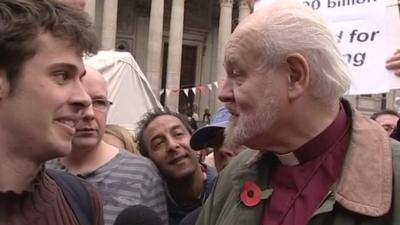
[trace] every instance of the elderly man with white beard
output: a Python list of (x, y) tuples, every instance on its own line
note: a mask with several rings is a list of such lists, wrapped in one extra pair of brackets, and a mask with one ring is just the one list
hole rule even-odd
[(335, 38), (322, 19), (316, 13), (297, 2), (281, 0), (258, 9), (239, 24), (226, 45), (224, 63), (227, 73), (227, 79), (218, 99), (225, 103), (232, 115), (230, 123), (226, 129), (226, 142), (233, 146), (242, 145), (259, 151), (244, 151), (231, 162), (221, 173), (208, 200), (201, 213), (196, 225), (262, 225), (278, 224), (283, 225), (333, 225), (400, 224), (400, 196), (395, 194), (400, 193), (400, 146), (398, 142), (391, 140), (379, 125), (355, 110), (342, 97), (347, 91), (350, 85), (350, 73), (336, 45)]

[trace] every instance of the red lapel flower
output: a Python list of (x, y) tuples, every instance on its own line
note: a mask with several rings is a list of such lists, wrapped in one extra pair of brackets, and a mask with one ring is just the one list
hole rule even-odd
[(263, 191), (261, 191), (260, 187), (255, 183), (252, 181), (246, 181), (243, 186), (242, 193), (241, 191), (240, 198), (244, 205), (248, 207), (252, 207), (257, 205), (261, 200), (266, 199), (272, 194), (272, 189), (267, 189)]

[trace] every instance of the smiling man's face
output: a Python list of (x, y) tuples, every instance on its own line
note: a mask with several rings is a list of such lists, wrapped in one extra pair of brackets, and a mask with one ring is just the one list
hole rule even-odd
[[(76, 125), (82, 117), (82, 113), (90, 104), (90, 99), (83, 86), (81, 80), (85, 73), (81, 52), (73, 47), (66, 41), (55, 37), (49, 33), (42, 33), (37, 39), (38, 51), (33, 57), (25, 62), (21, 69), (18, 79), (10, 93), (10, 84), (4, 71), (0, 69), (0, 90), (1, 108), (0, 113), (1, 129), (9, 134), (6, 139), (7, 147), (23, 152), (17, 153), (39, 161), (44, 161), (69, 154), (71, 150), (72, 139), (76, 132)], [(27, 151), (26, 145), (30, 151)]]
[(164, 176), (171, 179), (181, 179), (190, 176), (194, 174), (198, 165), (198, 161), (194, 152), (190, 147), (190, 133), (179, 119), (170, 115), (163, 115), (154, 119), (146, 128), (144, 132), (144, 139), (146, 143), (149, 157), (156, 165)]

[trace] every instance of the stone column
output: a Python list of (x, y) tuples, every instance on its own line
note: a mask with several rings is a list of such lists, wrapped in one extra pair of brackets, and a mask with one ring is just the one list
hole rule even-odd
[(164, 1), (165, 0), (152, 0), (151, 5), (151, 9), (149, 27), (149, 34), (147, 52), (147, 58), (146, 75), (152, 88), (155, 95), (159, 98), (160, 87), (161, 89), (162, 67), (162, 48), (163, 40), (162, 42), (163, 28)]
[(247, 1), (248, 0), (239, 0), (239, 23), (246, 17), (249, 15), (250, 15), (250, 10), (249, 5)]
[(386, 108), (389, 109), (396, 109), (397, 111), (395, 102), (396, 94), (396, 90), (391, 90), (387, 93), (386, 94)]
[[(224, 60), (224, 55), (225, 45), (227, 42), (231, 34), (232, 30), (232, 14), (233, 0), (220, 0), (220, 16), (219, 23), (218, 46), (217, 61), (216, 76), (216, 80), (219, 81), (225, 79), (226, 79), (226, 74), (225, 70), (223, 66)], [(222, 104), (218, 99), (216, 95), (216, 99), (215, 104), (216, 108), (214, 109), (217, 109), (222, 106)]]
[(87, 12), (88, 13), (90, 17), (92, 22), (94, 23), (95, 19), (96, 5), (96, 0), (88, 0), (86, 1), (85, 12)]
[(357, 96), (355, 95), (345, 95), (344, 98), (350, 102), (352, 106), (357, 107)]
[(103, 16), (102, 33), (102, 38), (101, 43), (103, 51), (104, 50), (110, 50), (115, 49), (115, 45), (117, 29), (117, 22), (118, 4), (118, 0), (104, 0)]
[[(182, 49), (184, 14), (184, 6), (185, 0), (172, 0), (172, 5), (170, 25), (169, 36), (168, 50), (167, 71), (167, 77), (166, 88), (173, 90), (179, 90), (180, 86), (181, 61)], [(166, 105), (170, 110), (177, 111), (179, 104), (179, 92), (171, 92), (166, 101)]]

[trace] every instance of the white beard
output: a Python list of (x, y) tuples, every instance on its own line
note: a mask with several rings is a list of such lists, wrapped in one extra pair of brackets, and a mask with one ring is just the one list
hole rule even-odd
[(263, 133), (269, 133), (272, 126), (278, 117), (278, 113), (280, 109), (279, 99), (275, 96), (267, 96), (266, 97), (267, 93), (265, 93), (264, 101), (259, 105), (256, 112), (252, 115), (248, 115), (242, 114), (227, 126), (225, 130), (225, 144), (231, 148), (237, 147), (241, 145), (245, 145), (247, 146), (251, 145), (251, 141), (257, 136)]

